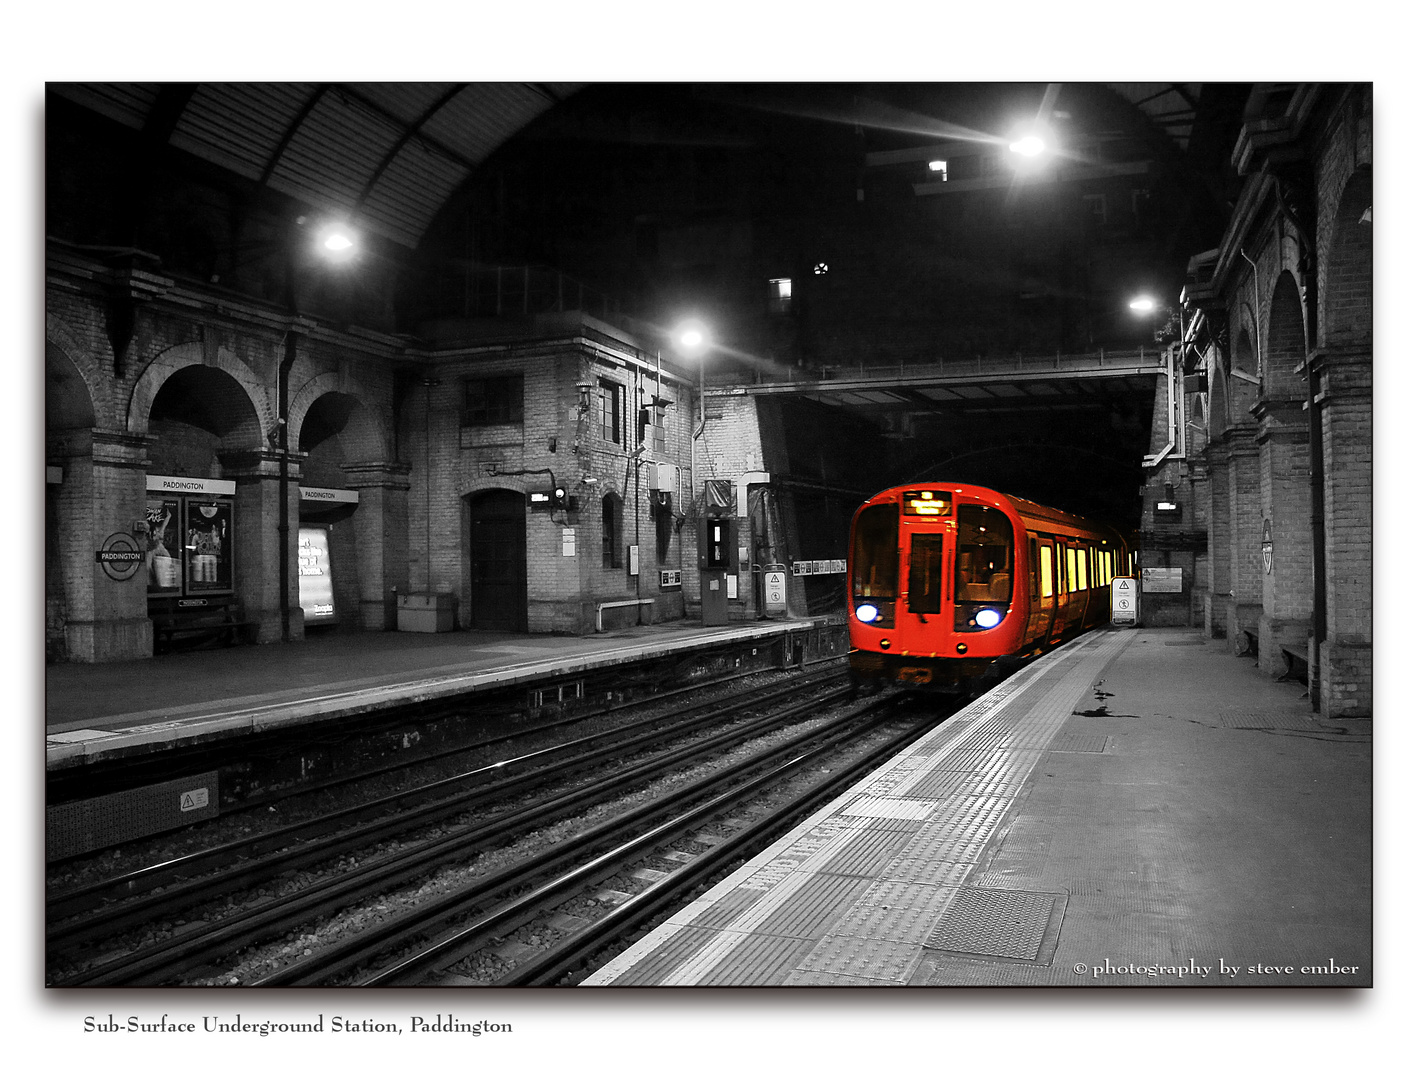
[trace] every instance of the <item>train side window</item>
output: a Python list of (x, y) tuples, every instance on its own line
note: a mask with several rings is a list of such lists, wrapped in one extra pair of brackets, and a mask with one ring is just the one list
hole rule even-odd
[(1043, 598), (1051, 598), (1054, 594), (1053, 549), (1052, 545), (1044, 544), (1039, 547), (1040, 575), (1040, 582)]
[(1030, 536), (1029, 541), (1029, 594), (1032, 599), (1040, 599), (1040, 551), (1037, 537)]
[(1071, 547), (1066, 549), (1067, 592), (1071, 593), (1076, 592), (1078, 587), (1077, 578), (1077, 560), (1076, 562), (1077, 549)]

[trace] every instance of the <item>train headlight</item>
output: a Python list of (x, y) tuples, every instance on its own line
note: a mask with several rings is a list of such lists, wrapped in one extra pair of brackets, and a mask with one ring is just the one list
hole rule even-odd
[(1001, 622), (1002, 616), (996, 609), (986, 608), (978, 611), (975, 616), (975, 621), (978, 626), (985, 629), (989, 629), (997, 626)]
[(855, 610), (856, 619), (864, 623), (876, 622), (880, 614), (879, 610), (876, 605), (869, 603), (861, 603)]

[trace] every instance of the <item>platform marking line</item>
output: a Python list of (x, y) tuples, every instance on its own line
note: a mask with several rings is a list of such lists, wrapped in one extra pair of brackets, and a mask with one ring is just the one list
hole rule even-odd
[[(1120, 631), (1112, 641), (1092, 640), (1103, 635), (1088, 635), (1026, 670), (1029, 676), (1012, 688), (1006, 683), (969, 707), (976, 715), (933, 753), (921, 754), (935, 733), (902, 751), (875, 774), (840, 797), (807, 823), (815, 826), (831, 815), (836, 822), (854, 819), (845, 813), (847, 806), (873, 802), (862, 797), (868, 784), (880, 799), (880, 771), (898, 769), (905, 775), (883, 803), (896, 806), (925, 802), (900, 798), (929, 778), (934, 768), (945, 763), (963, 742), (993, 723), (996, 743), (983, 749), (998, 749), (998, 742), (1023, 729), (1057, 728), (1064, 723), (1077, 699), (1092, 685), (1097, 674), (1133, 637)], [(784, 868), (781, 849), (767, 878), (783, 873), (782, 879), (770, 884), (761, 897), (663, 978), (658, 985), (695, 985), (806, 884), (814, 870), (840, 851), (856, 834), (855, 827), (840, 830), (793, 869)], [(985, 779), (985, 783), (1015, 789), (1003, 797), (992, 793), (970, 796), (980, 814), (997, 825), (1021, 790), (1026, 776), (1043, 752), (1020, 751), (997, 764), (994, 773), (1005, 772), (1011, 780)], [(605, 985), (631, 969), (644, 957), (662, 951), (683, 926), (666, 922), (669, 932), (653, 931), (588, 978), (581, 985)], [(1042, 696), (1025, 717), (1007, 720), (999, 714), (1058, 664), (1082, 653), (1097, 652)], [(756, 860), (700, 898), (698, 903), (711, 905), (766, 868)], [(984, 842), (969, 834), (968, 822), (961, 822), (955, 831), (968, 849)], [(869, 827), (872, 817), (855, 817), (859, 829)], [(950, 799), (958, 814), (958, 795)], [(963, 718), (957, 716), (949, 727), (955, 727)], [(1062, 715), (1057, 702), (1064, 699)], [(939, 807), (944, 800), (929, 800)]]
[(923, 821), (928, 819), (936, 809), (932, 802), (923, 800), (910, 800), (878, 795), (866, 795), (841, 811), (844, 816), (884, 818)]
[[(854, 838), (859, 830), (866, 827), (864, 820), (861, 825), (841, 830), (826, 843), (803, 859), (796, 872), (790, 872), (763, 897), (773, 902), (757, 902), (743, 912), (729, 925), (719, 930), (712, 939), (663, 977), (658, 985), (694, 985), (782, 906), (785, 901), (812, 881), (812, 872)], [(673, 936), (654, 931), (586, 979), (581, 985), (606, 985), (632, 968), (646, 955), (663, 953)], [(674, 933), (687, 928), (675, 925)], [(710, 900), (707, 894), (701, 901)]]
[[(942, 814), (921, 829), (904, 848), (900, 855), (915, 862), (924, 848), (953, 865), (973, 866), (985, 849), (1029, 772), (1042, 756), (1042, 749), (1002, 755), (991, 770), (997, 778), (1001, 771), (1021, 778), (1010, 798), (958, 797), (942, 800)], [(1012, 731), (1048, 732), (1051, 739), (1071, 714), (1072, 706), (1091, 686), (1099, 671), (1128, 644), (1123, 638), (1069, 674), (1012, 723)], [(894, 910), (886, 925), (896, 933), (895, 941), (862, 936), (861, 927), (869, 923), (880, 894), (869, 890), (839, 921), (823, 944), (834, 939), (836, 952), (848, 941), (855, 943), (855, 970), (838, 972), (849, 977), (862, 975), (861, 967), (876, 958), (898, 966), (903, 916)], [(966, 875), (956, 872), (948, 881), (931, 883), (937, 904), (932, 905), (936, 919), (943, 919), (959, 893), (958, 884)], [(826, 958), (821, 950), (814, 950), (790, 978), (823, 971)], [(903, 923), (915, 928), (917, 956), (930, 935), (921, 933), (923, 922), (907, 919)], [(898, 979), (878, 969), (873, 975), (899, 983), (905, 983), (914, 962), (904, 967)], [(962, 807), (962, 801), (976, 804)]]
[(98, 729), (84, 728), (61, 732), (46, 733), (46, 742), (51, 743), (61, 744), (81, 742), (112, 736), (119, 733)]

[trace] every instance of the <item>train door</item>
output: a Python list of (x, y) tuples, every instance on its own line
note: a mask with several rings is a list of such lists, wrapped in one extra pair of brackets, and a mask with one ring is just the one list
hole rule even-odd
[(949, 621), (935, 627), (945, 611), (948, 554), (944, 533), (938, 529), (931, 531), (914, 531), (906, 533), (907, 613), (916, 617), (907, 621), (907, 626), (918, 627), (919, 641), (938, 641), (938, 634), (949, 628)]
[(1047, 642), (1055, 639), (1055, 629), (1059, 624), (1058, 611), (1060, 599), (1059, 595), (1057, 567), (1060, 548), (1056, 546), (1053, 537), (1040, 537), (1038, 543), (1040, 594), (1040, 604), (1042, 635)]
[(1062, 549), (1064, 564), (1061, 575), (1065, 580), (1067, 595), (1064, 620), (1064, 629), (1071, 632), (1081, 629), (1087, 597), (1086, 590), (1086, 574), (1080, 574), (1082, 550), (1076, 543), (1067, 543)]
[(1103, 553), (1096, 545), (1090, 544), (1088, 549), (1089, 595), (1089, 604), (1085, 622), (1090, 627), (1111, 612), (1110, 591), (1106, 586), (1103, 571)]
[(527, 630), (525, 495), (517, 491), (497, 490), (477, 495), (470, 504), (471, 627), (480, 630), (521, 633)]
[[(1030, 615), (1025, 636), (1026, 643), (1033, 643), (1046, 637), (1052, 616), (1054, 594), (1051, 581), (1045, 582), (1042, 563), (1045, 557), (1042, 553), (1041, 539), (1036, 533), (1029, 533), (1027, 552), (1029, 572), (1029, 607)], [(1052, 559), (1049, 555), (1049, 572), (1052, 573)]]

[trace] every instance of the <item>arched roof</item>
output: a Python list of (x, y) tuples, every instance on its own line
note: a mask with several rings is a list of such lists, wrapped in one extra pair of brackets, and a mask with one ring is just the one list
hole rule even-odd
[(1203, 88), (1200, 83), (1108, 83), (1109, 88), (1143, 114), (1154, 124), (1174, 140), (1181, 151), (1186, 152), (1197, 119), (1198, 103)]
[[(52, 83), (50, 91), (136, 130), (148, 141), (186, 152), (408, 248), (416, 248), (437, 213), (488, 156), (529, 123), (585, 86), (581, 83), (315, 83), (284, 82), (152, 83)], [(1200, 84), (1161, 83), (1101, 83), (1137, 111), (1184, 154), (1197, 119)]]
[(147, 138), (201, 158), (402, 245), (415, 249), (436, 214), (480, 164), (513, 134), (582, 86), (576, 83), (53, 83), (49, 90), (142, 133)]

